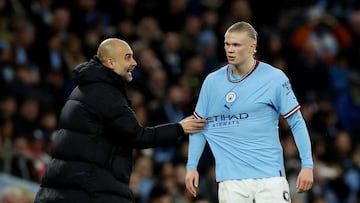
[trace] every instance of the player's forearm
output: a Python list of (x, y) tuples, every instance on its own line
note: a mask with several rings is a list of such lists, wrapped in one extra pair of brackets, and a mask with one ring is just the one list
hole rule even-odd
[(298, 111), (288, 118), (287, 117), (287, 121), (290, 127), (295, 140), (296, 145), (300, 155), (301, 163), (302, 168), (313, 168), (312, 152), (311, 147), (311, 143), (309, 133), (305, 122), (302, 116), (300, 111)]
[(206, 143), (206, 141), (202, 134), (201, 133), (197, 133), (189, 136), (189, 147), (188, 154), (187, 169), (197, 169), (197, 166), (203, 151)]

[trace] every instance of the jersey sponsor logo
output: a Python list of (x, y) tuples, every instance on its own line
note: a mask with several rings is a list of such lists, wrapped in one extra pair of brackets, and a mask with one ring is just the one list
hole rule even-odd
[(236, 93), (234, 92), (229, 92), (226, 96), (225, 100), (226, 98), (226, 102), (231, 103), (235, 101), (236, 97)]
[(218, 115), (206, 118), (209, 124), (210, 127), (230, 126), (231, 125), (238, 125), (242, 119), (246, 119), (250, 116), (249, 115), (248, 113), (238, 113), (240, 114), (226, 115)]
[(240, 114), (228, 115), (218, 115), (210, 117), (207, 118), (208, 122), (212, 122), (225, 121), (231, 121), (245, 119), (249, 117), (248, 113), (238, 113)]

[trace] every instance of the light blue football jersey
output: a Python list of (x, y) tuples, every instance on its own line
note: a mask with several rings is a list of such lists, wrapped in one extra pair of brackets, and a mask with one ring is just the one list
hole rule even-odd
[[(280, 70), (268, 64), (256, 60), (255, 68), (241, 77), (234, 77), (231, 68), (227, 65), (208, 75), (203, 83), (194, 113), (195, 117), (207, 119), (208, 123), (204, 130), (200, 133), (194, 134), (189, 137), (190, 142), (189, 155), (187, 166), (188, 169), (195, 169), (197, 165), (206, 141), (207, 141), (215, 158), (216, 176), (217, 181), (242, 179), (251, 178), (263, 178), (281, 176), (285, 176), (283, 153), (280, 141), (278, 124), (280, 115), (286, 119), (299, 110), (300, 106), (290, 84), (288, 77)], [(304, 138), (303, 151), (311, 149), (307, 133)], [(311, 153), (303, 157), (303, 161), (312, 166)]]

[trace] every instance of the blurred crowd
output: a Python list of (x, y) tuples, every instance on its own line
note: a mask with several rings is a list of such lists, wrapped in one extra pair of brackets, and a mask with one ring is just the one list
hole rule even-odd
[[(126, 40), (133, 49), (138, 65), (133, 72), (134, 79), (128, 86), (133, 108), (142, 126), (151, 126), (167, 122), (176, 122), (192, 113), (202, 81), (208, 73), (226, 63), (223, 47), (223, 34), (227, 27), (237, 21), (246, 21), (251, 23), (259, 33), (257, 59), (271, 64), (282, 70), (288, 75), (302, 107), (302, 113), (307, 122), (312, 142), (315, 180), (312, 190), (304, 194), (296, 194), (295, 187), (296, 177), (300, 167), (298, 155), (289, 127), (284, 120), (280, 120), (279, 129), (284, 151), (288, 179), (290, 184), (293, 203), (360, 203), (360, 2), (355, 0), (275, 0), (271, 1), (247, 0), (0, 0), (0, 172), (38, 183), (50, 159), (51, 143), (57, 129), (57, 120), (63, 104), (74, 85), (71, 80), (71, 71), (78, 64), (92, 58), (100, 42), (105, 38), (114, 37)], [(138, 203), (217, 203), (217, 185), (214, 177), (213, 158), (210, 150), (205, 150), (199, 165), (201, 179), (198, 196), (194, 198), (186, 191), (184, 182), (188, 140), (184, 139), (174, 146), (134, 151), (135, 161), (130, 185)], [(34, 195), (19, 186), (10, 185), (0, 192), (0, 203), (31, 203)]]

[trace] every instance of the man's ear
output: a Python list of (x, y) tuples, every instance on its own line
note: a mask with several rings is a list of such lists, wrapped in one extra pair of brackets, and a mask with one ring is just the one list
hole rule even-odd
[(251, 50), (252, 54), (255, 54), (257, 52), (256, 47), (257, 49), (257, 44), (256, 43), (252, 43), (250, 46), (250, 47), (252, 51)]
[(104, 65), (111, 69), (113, 69), (113, 68), (115, 64), (114, 65), (115, 61), (111, 58), (107, 58), (105, 61)]

